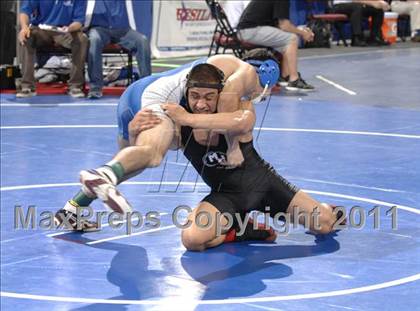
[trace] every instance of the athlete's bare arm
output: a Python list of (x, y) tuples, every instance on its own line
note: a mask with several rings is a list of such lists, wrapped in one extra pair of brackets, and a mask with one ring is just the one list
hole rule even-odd
[[(248, 141), (252, 136), (252, 131), (255, 124), (256, 117), (254, 108), (250, 101), (241, 102), (242, 109), (229, 113), (199, 114), (188, 113), (183, 107), (177, 104), (163, 104), (162, 107), (166, 113), (175, 123), (178, 130), (180, 126), (189, 126), (195, 129), (205, 129), (217, 131), (221, 133), (229, 133), (237, 137), (242, 141)], [(140, 132), (151, 128), (157, 125), (161, 119), (155, 114), (143, 110), (138, 112), (136, 118), (137, 128)]]
[[(232, 99), (235, 95), (239, 100), (244, 96), (250, 96), (255, 93), (262, 91), (255, 68), (251, 65), (231, 55), (216, 55), (209, 58), (207, 62), (214, 65), (224, 72), (226, 78), (225, 85), (221, 94), (221, 100), (225, 100)], [(237, 110), (235, 109), (231, 111)]]
[[(214, 65), (223, 71), (226, 78), (224, 87), (219, 97), (218, 112), (233, 112), (239, 109), (242, 109), (241, 104), (242, 97), (247, 96), (252, 98), (262, 92), (257, 74), (255, 68), (247, 63), (231, 55), (216, 55), (209, 58), (207, 62)], [(240, 165), (243, 161), (243, 156), (240, 150), (237, 136), (227, 133), (225, 136), (228, 143), (227, 158), (230, 165), (235, 166)]]
[(249, 100), (241, 103), (242, 108), (233, 112), (227, 113), (228, 112), (209, 114), (188, 113), (182, 106), (174, 104), (164, 104), (162, 107), (167, 115), (178, 125), (191, 127), (195, 129), (203, 129), (212, 130), (224, 134), (229, 134), (232, 136), (237, 137), (240, 141), (245, 139), (248, 141), (252, 136), (252, 131), (255, 124), (256, 118), (255, 112), (252, 104)]

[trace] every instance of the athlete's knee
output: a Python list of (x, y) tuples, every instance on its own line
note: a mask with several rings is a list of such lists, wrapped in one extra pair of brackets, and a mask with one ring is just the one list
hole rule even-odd
[(200, 236), (195, 234), (191, 234), (191, 230), (189, 229), (184, 229), (181, 235), (182, 243), (187, 250), (192, 251), (203, 251), (205, 248), (205, 241), (202, 240)]

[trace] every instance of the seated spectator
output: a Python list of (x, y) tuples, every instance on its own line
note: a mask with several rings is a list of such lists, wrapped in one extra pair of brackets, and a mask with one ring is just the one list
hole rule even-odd
[(401, 14), (405, 14), (410, 15), (411, 37), (412, 42), (420, 42), (420, 1), (416, 0), (398, 1), (393, 0), (391, 3), (391, 7), (392, 11)]
[(281, 84), (285, 85), (287, 90), (296, 91), (296, 90), (305, 91), (310, 91), (315, 88), (304, 81), (300, 76), (297, 70), (298, 44), (298, 35), (302, 37), (304, 41), (312, 41), (314, 37), (313, 31), (306, 29), (299, 29), (289, 21), (289, 9), (290, 5), (289, 1), (274, 1), (252, 0), (246, 8), (241, 17), (237, 27), (239, 37), (244, 41), (257, 45), (270, 47), (283, 54)]
[(250, 2), (250, 0), (240, 0), (236, 1), (226, 1), (223, 5), (223, 9), (227, 17), (230, 24), (233, 28), (236, 28), (239, 22), (239, 20), (243, 12), (247, 6)]
[[(83, 72), (88, 44), (88, 39), (81, 31), (85, 18), (86, 4), (86, 0), (69, 0), (65, 1), (47, 0), (23, 0), (21, 6), (19, 17), (21, 29), (18, 36), (19, 41), (22, 46), (22, 77), (21, 88), (16, 97), (30, 97), (36, 95), (34, 71), (34, 61), (36, 49), (43, 46), (47, 46), (57, 44), (66, 48), (71, 49), (72, 57), (72, 65), (70, 74), (70, 78), (68, 82), (70, 95), (77, 98), (85, 96), (82, 90), (84, 83), (84, 76)], [(42, 24), (45, 25), (62, 27), (60, 32), (40, 29), (38, 26)]]
[(103, 80), (102, 59), (102, 51), (105, 46), (110, 43), (116, 43), (129, 50), (136, 55), (140, 78), (151, 74), (151, 55), (149, 42), (146, 36), (134, 30), (135, 24), (130, 27), (127, 9), (127, 1), (113, 0), (96, 0), (93, 9), (93, 14), (88, 11), (86, 26), (90, 27), (88, 33), (90, 45), (88, 55), (88, 71), (90, 82), (89, 98), (93, 99), (102, 97)]
[[(384, 12), (390, 9), (389, 5), (387, 2), (380, 0), (333, 0), (333, 12), (347, 15), (350, 21), (352, 29), (352, 46), (357, 46), (361, 47), (368, 46), (378, 46), (389, 45), (389, 43), (383, 40), (381, 29), (384, 17)], [(363, 18), (367, 18), (372, 17), (372, 24), (370, 36), (367, 42), (364, 39), (362, 33), (362, 24)]]

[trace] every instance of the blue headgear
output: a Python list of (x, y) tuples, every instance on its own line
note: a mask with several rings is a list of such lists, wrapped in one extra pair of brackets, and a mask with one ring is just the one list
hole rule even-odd
[(276, 84), (280, 76), (280, 69), (278, 63), (271, 59), (265, 60), (265, 61), (250, 59), (249, 58), (246, 62), (256, 67), (257, 67), (257, 72), (261, 86), (264, 87), (267, 85), (271, 88), (272, 87)]

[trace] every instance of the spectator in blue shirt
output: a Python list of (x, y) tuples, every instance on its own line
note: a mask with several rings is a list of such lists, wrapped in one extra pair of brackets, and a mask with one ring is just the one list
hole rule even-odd
[(102, 63), (102, 50), (105, 45), (111, 43), (116, 43), (129, 50), (136, 56), (140, 77), (144, 77), (151, 74), (151, 63), (150, 59), (151, 55), (149, 42), (146, 36), (134, 30), (134, 17), (132, 13), (131, 1), (107, 0), (95, 0), (93, 6), (93, 11), (91, 14), (88, 9), (86, 25), (90, 27), (88, 34), (90, 43), (88, 55), (88, 70), (90, 82), (90, 89), (88, 97), (93, 99), (102, 97), (103, 78)]
[[(81, 30), (85, 20), (86, 4), (86, 0), (23, 0), (21, 6), (19, 17), (21, 29), (18, 36), (19, 41), (22, 46), (22, 75), (21, 90), (17, 92), (17, 97), (30, 97), (36, 95), (35, 87), (34, 68), (34, 61), (36, 49), (43, 46), (57, 44), (72, 50), (72, 65), (69, 82), (69, 94), (73, 97), (85, 97), (82, 88), (84, 84), (84, 76), (83, 72), (88, 44), (88, 40)], [(60, 27), (60, 31), (40, 29), (40, 25)]]

